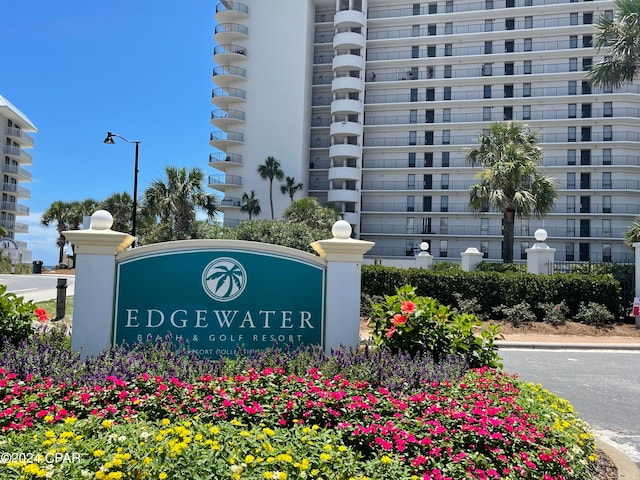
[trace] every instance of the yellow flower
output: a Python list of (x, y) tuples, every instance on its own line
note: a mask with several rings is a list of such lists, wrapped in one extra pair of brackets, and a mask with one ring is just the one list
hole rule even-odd
[(381, 462), (384, 464), (388, 464), (392, 462), (392, 460), (389, 456), (385, 455), (384, 454), (381, 458)]
[(170, 420), (165, 418), (164, 420), (163, 418), (161, 422), (163, 426), (164, 424), (165, 426), (170, 424), (171, 423)]
[(102, 424), (101, 424), (104, 428), (108, 428), (112, 427), (113, 423), (113, 422), (107, 419), (103, 420)]
[(119, 472), (110, 472), (107, 478), (115, 480), (119, 480), (122, 479), (122, 472), (117, 471)]
[(331, 459), (331, 455), (326, 453), (321, 453), (320, 456), (320, 460), (323, 461), (329, 461)]
[(253, 462), (255, 459), (254, 455), (250, 455), (250, 454), (245, 457), (245, 463), (249, 464)]
[(93, 456), (96, 457), (100, 457), (104, 455), (104, 451), (99, 449), (93, 452)]
[(165, 472), (161, 472), (158, 477), (161, 480), (163, 480), (167, 478), (167, 474)]

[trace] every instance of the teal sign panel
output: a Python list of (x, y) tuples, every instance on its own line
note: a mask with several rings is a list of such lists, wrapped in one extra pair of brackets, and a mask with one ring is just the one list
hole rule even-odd
[(165, 338), (170, 334), (174, 341), (182, 341), (203, 357), (234, 356), (238, 347), (246, 351), (261, 350), (274, 346), (312, 344), (323, 345), (325, 270), (323, 266), (297, 258), (284, 256), (269, 252), (207, 249), (156, 252), (124, 260), (118, 264), (115, 303), (114, 344), (132, 344), (152, 338)]

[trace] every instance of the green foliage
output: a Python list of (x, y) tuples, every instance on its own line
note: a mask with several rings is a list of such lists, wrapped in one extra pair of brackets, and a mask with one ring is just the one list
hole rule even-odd
[(27, 301), (13, 293), (6, 293), (7, 287), (4, 285), (0, 285), (0, 349), (5, 342), (16, 344), (25, 339), (32, 333), (32, 322), (38, 318), (34, 315), (35, 306), (31, 301)]
[(283, 218), (286, 222), (303, 224), (314, 230), (323, 232), (322, 236), (315, 240), (330, 238), (332, 237), (331, 230), (333, 225), (339, 218), (338, 212), (334, 209), (330, 207), (323, 207), (314, 199), (307, 197), (293, 202), (283, 213)]
[(543, 321), (551, 325), (556, 326), (562, 325), (566, 323), (568, 314), (568, 309), (565, 302), (563, 301), (558, 304), (550, 303), (542, 303), (538, 304), (538, 309), (543, 312)]
[(419, 352), (429, 352), (437, 361), (451, 354), (465, 356), (471, 367), (490, 366), (498, 366), (500, 362), (494, 342), (499, 334), (496, 326), (483, 327), (482, 321), (472, 314), (458, 312), (430, 297), (421, 297), (417, 295), (414, 287), (407, 285), (397, 289), (397, 295), (385, 296), (385, 301), (372, 305), (373, 312), (368, 322), (372, 329), (372, 338), (376, 344), (385, 346), (393, 351), (409, 353), (413, 355)]
[(442, 272), (461, 271), (461, 267), (458, 263), (444, 262), (437, 262), (432, 265), (431, 270), (434, 272)]
[(454, 296), (456, 300), (457, 310), (461, 312), (468, 313), (476, 315), (479, 319), (484, 320), (485, 315), (482, 312), (482, 308), (480, 303), (478, 299), (474, 297), (470, 298), (465, 298), (461, 293), (455, 292)]
[(588, 302), (588, 304), (581, 302), (578, 313), (573, 317), (577, 321), (600, 328), (606, 328), (614, 321), (614, 317), (607, 309), (604, 305), (594, 302)]
[(517, 273), (517, 272), (524, 273), (527, 271), (525, 263), (507, 263), (501, 262), (497, 263), (484, 261), (477, 265), (475, 271), (480, 272), (495, 272), (504, 273), (508, 272)]
[(516, 327), (520, 326), (524, 323), (536, 322), (536, 317), (528, 303), (524, 301), (512, 306), (501, 305), (493, 309), (494, 314), (494, 318), (501, 318), (507, 321)]
[(317, 240), (323, 239), (322, 233), (313, 230), (302, 224), (293, 223), (281, 221), (261, 220), (253, 220), (251, 221), (243, 221), (234, 229), (235, 239), (240, 240), (260, 242), (279, 245), (306, 251), (311, 253), (315, 253), (310, 244)]

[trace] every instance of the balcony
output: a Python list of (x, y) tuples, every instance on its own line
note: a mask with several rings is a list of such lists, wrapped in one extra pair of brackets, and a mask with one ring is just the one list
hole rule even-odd
[(336, 135), (349, 136), (356, 136), (360, 137), (363, 133), (363, 128), (362, 124), (355, 122), (341, 121), (343, 122), (335, 122), (330, 125), (330, 135), (332, 136)]
[(223, 209), (232, 208), (240, 208), (242, 203), (241, 198), (237, 197), (226, 197), (226, 196), (220, 201), (218, 206)]
[(24, 132), (22, 129), (13, 127), (5, 127), (5, 135), (11, 138), (18, 143), (23, 147), (33, 147), (34, 143), (34, 138), (30, 135)]
[(230, 43), (236, 41), (248, 39), (248, 28), (243, 25), (235, 23), (222, 23), (217, 25), (214, 30), (214, 39), (217, 44), (221, 45), (226, 43)]
[(210, 145), (215, 148), (222, 150), (226, 150), (229, 146), (236, 146), (244, 144), (244, 134), (240, 132), (232, 131), (227, 132), (220, 130), (210, 133)]
[(347, 144), (335, 144), (330, 146), (329, 153), (330, 158), (341, 157), (346, 157), (359, 158), (361, 155), (361, 148), (359, 145)]
[(9, 220), (0, 220), (0, 226), (4, 228), (7, 232), (22, 233), (28, 233), (28, 225), (24, 223), (17, 222)]
[(366, 17), (364, 13), (360, 11), (354, 10), (343, 10), (336, 13), (334, 19), (334, 25), (336, 29), (356, 27), (364, 28), (366, 24)]
[(219, 109), (211, 111), (211, 123), (215, 126), (221, 129), (227, 129), (230, 125), (241, 124), (245, 124), (245, 112), (238, 110), (228, 109), (230, 110), (223, 109)]
[(360, 195), (357, 190), (345, 189), (331, 189), (328, 191), (327, 198), (328, 202), (343, 202), (356, 203), (360, 201)]
[(29, 207), (19, 204), (16, 202), (12, 202), (6, 201), (0, 203), (0, 210), (4, 212), (8, 212), (12, 213), (16, 215), (29, 215)]
[(360, 179), (360, 170), (356, 168), (348, 167), (333, 167), (328, 170), (328, 180), (352, 180), (356, 181)]
[(333, 57), (332, 66), (333, 70), (355, 69), (363, 71), (365, 67), (365, 59), (360, 55), (343, 54), (345, 55), (337, 55)]
[(216, 88), (212, 90), (212, 103), (217, 106), (223, 109), (228, 109), (230, 105), (231, 105), (246, 101), (246, 91), (241, 89), (235, 88), (230, 88), (226, 89), (222, 88)]
[(28, 153), (21, 148), (12, 146), (5, 145), (3, 150), (4, 154), (17, 161), (22, 164), (32, 165), (32, 155)]
[(332, 82), (332, 91), (335, 92), (346, 91), (344, 92), (356, 91), (358, 92), (363, 90), (363, 82), (361, 78), (344, 76), (346, 77), (342, 77), (334, 78)]
[(2, 183), (2, 192), (5, 192), (17, 197), (24, 198), (30, 198), (30, 190), (26, 188), (20, 186), (16, 183)]
[(247, 59), (247, 54), (246, 47), (233, 44), (225, 44), (221, 45), (217, 45), (214, 49), (213, 61), (219, 65), (227, 65), (234, 62), (243, 61)]
[(333, 45), (334, 49), (359, 49), (365, 47), (365, 40), (364, 36), (360, 33), (351, 32), (350, 30), (345, 32), (340, 32), (335, 35), (333, 41)]
[(218, 86), (226, 88), (231, 84), (235, 82), (247, 80), (246, 69), (240, 67), (227, 65), (225, 66), (218, 66), (214, 68), (212, 74), (213, 80)]
[(237, 175), (218, 174), (209, 176), (208, 181), (208, 186), (213, 189), (221, 191), (225, 191), (228, 187), (234, 188), (242, 186), (242, 177)]
[(239, 2), (227, 0), (221, 0), (216, 6), (216, 20), (220, 23), (227, 23), (247, 19), (249, 16), (249, 8), (244, 4)]
[(2, 167), (2, 173), (16, 178), (21, 181), (31, 181), (32, 177), (32, 173), (16, 165), (12, 165), (4, 164)]
[(235, 153), (217, 152), (219, 153), (213, 153), (209, 155), (209, 166), (218, 170), (225, 171), (230, 167), (234, 167), (241, 166), (243, 162), (241, 154)]
[(353, 113), (361, 115), (363, 112), (363, 106), (362, 102), (358, 100), (346, 99), (339, 99), (331, 102), (331, 114), (334, 115), (340, 113), (347, 113), (345, 114)]

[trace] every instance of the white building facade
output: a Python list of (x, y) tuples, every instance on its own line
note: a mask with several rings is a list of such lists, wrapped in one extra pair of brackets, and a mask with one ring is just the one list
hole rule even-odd
[[(32, 175), (30, 171), (24, 167), (32, 166), (33, 157), (28, 150), (34, 147), (34, 139), (29, 133), (37, 132), (35, 125), (18, 109), (6, 99), (0, 95), (0, 139), (3, 145), (2, 182), (2, 199), (0, 203), (0, 224), (6, 232), (6, 238), (14, 240), (0, 246), (0, 250), (7, 250), (6, 254), (11, 253), (12, 259), (17, 263), (31, 263), (31, 253), (25, 241), (15, 241), (16, 235), (28, 233), (28, 224), (19, 221), (21, 217), (29, 215), (29, 208), (23, 203), (30, 198), (30, 190), (24, 187), (24, 183), (31, 181)], [(16, 246), (19, 253), (19, 258), (14, 258)]]
[[(466, 161), (466, 151), (477, 144), (477, 138), (492, 122), (510, 120), (526, 122), (538, 135), (544, 154), (542, 171), (559, 182), (559, 195), (554, 210), (543, 218), (516, 219), (514, 259), (525, 258), (536, 228), (548, 230), (548, 244), (557, 250), (556, 260), (621, 262), (633, 260), (632, 249), (622, 244), (623, 233), (640, 212), (640, 87), (636, 82), (618, 89), (591, 87), (585, 72), (604, 55), (593, 48), (594, 27), (601, 15), (614, 15), (612, 1), (526, 0), (453, 0), (413, 2), (394, 0), (245, 0), (218, 2), (216, 16), (211, 124), (215, 125), (210, 144), (216, 148), (208, 164), (219, 172), (210, 176), (209, 185), (225, 195), (221, 203), (225, 224), (231, 227), (249, 216), (240, 210), (242, 194), (254, 190), (261, 203), (264, 218), (268, 216), (269, 184), (256, 171), (269, 155), (280, 161), (284, 173), (305, 185), (300, 194), (337, 207), (358, 238), (377, 243), (368, 256), (385, 257), (413, 256), (421, 242), (429, 242), (434, 257), (459, 259), (465, 248), (475, 247), (492, 260), (502, 256), (502, 212), (488, 210), (477, 215), (469, 209), (469, 190), (479, 170)], [(290, 204), (289, 196), (280, 193), (280, 183), (274, 182), (273, 197), (277, 217)]]

